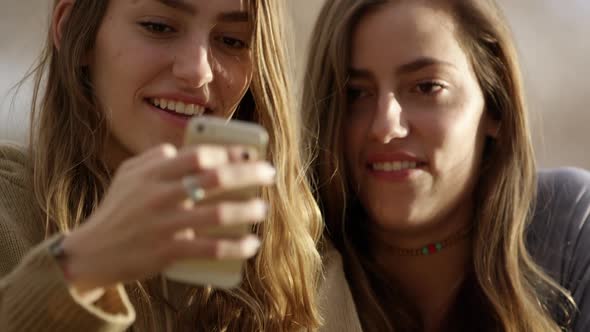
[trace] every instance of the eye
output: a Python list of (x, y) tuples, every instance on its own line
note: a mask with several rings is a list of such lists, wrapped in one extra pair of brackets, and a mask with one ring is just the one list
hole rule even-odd
[(163, 23), (147, 21), (148, 22), (140, 22), (139, 24), (146, 30), (151, 33), (156, 34), (165, 34), (175, 32), (175, 29), (168, 25)]
[(357, 87), (352, 87), (352, 86), (347, 88), (347, 99), (351, 102), (355, 101), (356, 100), (370, 96), (370, 92), (366, 89)]
[(248, 48), (249, 46), (247, 43), (242, 40), (235, 38), (226, 36), (222, 36), (217, 38), (217, 40), (226, 46), (233, 49), (239, 50)]
[(414, 90), (416, 92), (426, 95), (434, 95), (439, 93), (446, 89), (446, 85), (442, 83), (434, 81), (428, 81), (430, 82), (425, 82), (417, 84)]

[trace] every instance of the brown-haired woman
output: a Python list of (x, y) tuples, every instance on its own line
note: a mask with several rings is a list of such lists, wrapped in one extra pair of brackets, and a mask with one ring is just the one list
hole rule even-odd
[[(322, 228), (317, 207), (303, 178), (290, 85), (281, 20), (284, 5), (281, 1), (241, 0), (191, 0), (91, 1), (55, 0), (47, 46), (35, 71), (36, 81), (29, 148), (25, 150), (3, 146), (0, 155), (0, 331), (119, 331), (129, 328), (139, 331), (262, 331), (312, 330), (320, 324), (314, 296), (321, 264), (316, 245)], [(245, 149), (213, 146), (181, 148), (182, 138), (188, 117), (204, 114), (259, 122), (270, 134), (269, 161), (242, 161)], [(243, 285), (230, 291), (188, 286), (155, 277), (173, 261), (186, 258), (248, 259)], [(249, 185), (263, 186), (262, 200), (186, 205), (186, 176), (206, 191)], [(254, 235), (241, 238), (175, 237), (178, 231), (187, 228), (201, 229), (214, 224), (258, 223)]]
[[(503, 16), (493, 0), (404, 1), (364, 0), (327, 0), (315, 29), (305, 83), (303, 109), (312, 133), (308, 148), (315, 152), (313, 177), (331, 241), (340, 253), (359, 319), (348, 323), (349, 330), (384, 331), (557, 331), (563, 328), (581, 332), (590, 330), (590, 173), (581, 170), (565, 169), (537, 172), (527, 123), (525, 103), (515, 48)], [(331, 325), (355, 307), (334, 308), (326, 318)], [(346, 285), (332, 286), (341, 288), (346, 295)]]

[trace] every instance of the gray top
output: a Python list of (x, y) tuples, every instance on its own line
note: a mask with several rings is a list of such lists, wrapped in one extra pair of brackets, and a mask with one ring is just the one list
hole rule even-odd
[(530, 226), (528, 237), (529, 250), (537, 262), (557, 281), (565, 288), (570, 291), (578, 307), (578, 311), (574, 319), (572, 329), (576, 332), (590, 332), (590, 172), (584, 170), (571, 168), (552, 169), (539, 172), (538, 185), (538, 198), (533, 221)]

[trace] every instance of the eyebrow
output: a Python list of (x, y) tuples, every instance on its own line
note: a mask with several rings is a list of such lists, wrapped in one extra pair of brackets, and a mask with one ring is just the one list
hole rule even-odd
[[(398, 67), (395, 71), (395, 75), (401, 75), (413, 73), (421, 70), (428, 67), (438, 65), (452, 68), (456, 68), (456, 66), (449, 62), (444, 61), (429, 57), (421, 57), (413, 61), (402, 65)], [(373, 76), (369, 70), (361, 69), (350, 67), (348, 71), (351, 78), (363, 79), (367, 79)]]
[(445, 67), (456, 68), (456, 66), (449, 62), (444, 61), (429, 57), (421, 57), (406, 64), (399, 66), (395, 71), (397, 75), (409, 74), (423, 69), (432, 66), (436, 66), (436, 65)]
[(197, 10), (194, 6), (186, 1), (182, 0), (158, 0), (160, 3), (171, 8), (172, 8), (184, 11), (194, 15), (195, 13), (196, 15)]
[[(196, 15), (198, 11), (196, 7), (189, 2), (185, 0), (156, 0), (160, 3), (168, 7), (186, 12), (192, 15)], [(247, 11), (231, 11), (229, 12), (225, 12), (218, 15), (217, 20), (223, 22), (249, 22), (250, 18)]]

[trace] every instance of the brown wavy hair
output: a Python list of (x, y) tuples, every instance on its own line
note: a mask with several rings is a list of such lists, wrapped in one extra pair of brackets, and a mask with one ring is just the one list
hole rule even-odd
[[(251, 49), (254, 67), (252, 83), (234, 116), (261, 123), (270, 134), (269, 159), (278, 170), (276, 186), (263, 190), (263, 197), (270, 202), (269, 218), (255, 230), (264, 242), (258, 255), (247, 263), (244, 282), (238, 290), (226, 291), (194, 287), (187, 295), (187, 309), (177, 312), (177, 329), (217, 331), (273, 331), (312, 330), (319, 325), (319, 317), (315, 296), (322, 261), (316, 248), (322, 231), (320, 214), (306, 179), (299, 139), (299, 119), (292, 111), (296, 108), (291, 87), (292, 79), (286, 44), (286, 31), (283, 25), (285, 6), (282, 1), (246, 0), (252, 18), (253, 30)], [(47, 236), (56, 232), (66, 232), (78, 226), (96, 209), (107, 189), (112, 175), (102, 156), (109, 129), (98, 100), (94, 93), (88, 69), (82, 65), (82, 58), (92, 47), (110, 1), (76, 1), (64, 27), (60, 50), (55, 49), (52, 34), (48, 34), (45, 47), (36, 66), (29, 75), (35, 81), (31, 118), (30, 147), (34, 171), (34, 189), (37, 202), (44, 213)], [(153, 329), (150, 311), (154, 302), (165, 301), (159, 281), (152, 280), (129, 287), (139, 316), (134, 328), (142, 330)]]
[[(463, 284), (450, 318), (451, 330), (504, 331), (558, 331), (566, 325), (575, 306), (570, 295), (535, 264), (526, 247), (526, 228), (531, 218), (535, 197), (536, 170), (517, 55), (507, 23), (494, 0), (448, 0), (447, 9), (459, 26), (457, 37), (472, 65), (485, 99), (486, 110), (500, 125), (497, 138), (487, 142), (474, 194), (476, 205), (474, 212), (473, 271)], [(385, 274), (374, 264), (362, 246), (367, 240), (351, 221), (356, 213), (363, 213), (348, 181), (343, 156), (342, 126), (345, 120), (347, 72), (351, 47), (351, 36), (359, 20), (367, 13), (394, 1), (380, 0), (328, 0), (321, 11), (312, 36), (303, 94), (304, 122), (309, 125), (306, 147), (314, 157), (311, 176), (327, 226), (327, 235), (342, 254), (347, 275), (363, 327), (367, 331), (419, 331), (422, 327), (420, 317), (395, 286), (381, 276)]]

